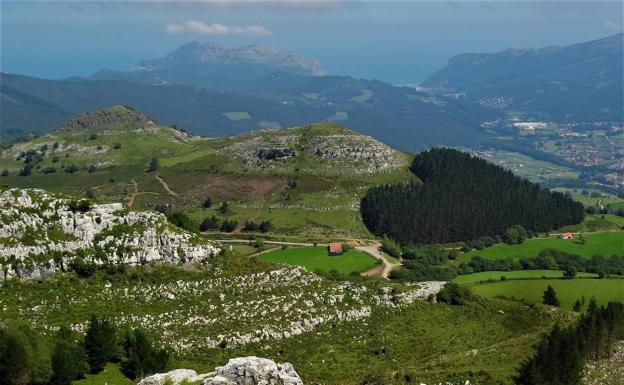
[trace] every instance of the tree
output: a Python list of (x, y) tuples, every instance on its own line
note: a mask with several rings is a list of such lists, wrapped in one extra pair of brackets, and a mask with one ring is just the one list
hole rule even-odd
[(151, 158), (150, 164), (147, 170), (147, 172), (154, 172), (159, 170), (159, 163), (158, 158), (154, 157)]
[(93, 315), (90, 319), (84, 341), (84, 345), (87, 355), (91, 373), (98, 373), (104, 369), (105, 364), (118, 355), (118, 341), (117, 330), (114, 324), (105, 318), (97, 317)]
[(32, 331), (27, 325), (4, 325), (0, 324), (0, 384), (5, 385), (42, 384), (47, 383), (50, 379), (52, 373), (49, 354), (46, 349), (39, 336)]
[(258, 224), (253, 221), (246, 221), (242, 230), (250, 232), (257, 231), (259, 228)]
[(264, 221), (259, 224), (259, 229), (262, 233), (266, 233), (270, 231), (271, 231), (273, 226), (271, 222), (267, 220)]
[(219, 220), (214, 216), (210, 217), (208, 217), (203, 220), (200, 224), (199, 228), (202, 232), (219, 228)]
[(130, 378), (137, 378), (141, 377), (165, 370), (170, 360), (170, 353), (165, 349), (159, 349), (155, 347), (153, 342), (149, 335), (142, 329), (136, 329), (125, 333), (123, 345), (124, 353), (124, 357), (121, 364), (122, 371)]
[(475, 295), (469, 287), (461, 286), (455, 283), (448, 283), (436, 294), (436, 301), (441, 302), (447, 303), (453, 305), (463, 305), (468, 302), (474, 301)]
[(3, 379), (2, 384), (12, 385), (22, 383), (28, 375), (29, 369), (29, 358), (23, 341), (17, 336), (5, 328), (0, 328), (0, 379)]
[(580, 312), (581, 309), (583, 304), (582, 305), (582, 301), (579, 299), (578, 301), (577, 299), (573, 305), (573, 311), (578, 312)]
[(543, 295), (543, 304), (554, 306), (558, 306), (561, 304), (560, 303), (556, 295), (556, 293), (552, 286), (549, 285)]
[(227, 220), (227, 219), (223, 221), (220, 227), (220, 230), (224, 232), (231, 232), (235, 230), (238, 224), (238, 222), (234, 220)]
[(563, 278), (566, 279), (574, 279), (577, 274), (577, 270), (573, 265), (569, 264), (570, 265), (565, 266), (563, 274)]
[(506, 230), (505, 235), (505, 239), (506, 243), (511, 244), (519, 244), (526, 240), (527, 236), (527, 232), (521, 225), (515, 225)]
[(170, 214), (167, 218), (171, 223), (181, 228), (189, 231), (196, 232), (197, 226), (196, 222), (194, 223), (188, 215), (182, 212), (177, 212)]
[(212, 205), (212, 201), (210, 197), (207, 197), (204, 201), (202, 206), (205, 208), (210, 208)]
[(225, 214), (229, 213), (230, 209), (229, 210), (229, 205), (227, 201), (223, 201), (219, 209), (219, 211), (220, 213), (225, 215)]
[(29, 163), (22, 168), (18, 174), (18, 176), (30, 176), (32, 172), (32, 165)]
[(76, 342), (76, 337), (72, 331), (65, 327), (59, 330), (56, 337), (56, 341), (51, 359), (53, 374), (51, 383), (55, 385), (70, 385), (73, 380), (77, 380), (83, 378), (85, 373), (89, 370), (89, 365), (87, 361), (87, 356), (83, 346)]
[(7, 169), (3, 169), (1, 174), (0, 175), (3, 177), (9, 176), (9, 171)]
[(401, 249), (399, 245), (393, 240), (384, 235), (382, 242), (381, 249), (393, 257), (398, 258), (400, 258), (401, 254)]

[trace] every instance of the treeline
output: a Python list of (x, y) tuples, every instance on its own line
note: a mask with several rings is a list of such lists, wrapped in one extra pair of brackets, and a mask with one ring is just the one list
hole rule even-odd
[(557, 324), (536, 346), (534, 356), (525, 362), (521, 367), (515, 381), (516, 385), (577, 385), (581, 383), (583, 369), (585, 364), (589, 360), (607, 359), (611, 356), (615, 341), (624, 338), (624, 304), (620, 302), (612, 302), (605, 306), (598, 307), (594, 299), (589, 304), (588, 309), (575, 326), (561, 329)]
[(89, 322), (84, 336), (64, 326), (54, 334), (51, 341), (42, 337), (25, 325), (0, 325), (0, 385), (70, 385), (72, 381), (84, 378), (85, 373), (97, 374), (102, 371), (108, 362), (114, 362), (119, 364), (124, 375), (131, 379), (135, 379), (166, 370), (170, 360), (170, 354), (168, 350), (157, 347), (148, 333), (142, 329), (131, 329), (121, 330), (108, 319), (92, 316)]
[(361, 202), (361, 211), (364, 222), (370, 231), (378, 235), (387, 235), (401, 244), (418, 243), (443, 243), (470, 240), (485, 236), (504, 236), (506, 231), (516, 224), (531, 232), (542, 232), (581, 222), (584, 216), (583, 205), (560, 193), (552, 192), (526, 180), (513, 175), (510, 171), (458, 150), (441, 148), (422, 152), (415, 157), (411, 169), (424, 183), (414, 183), (387, 185), (371, 188)]
[[(456, 260), (459, 255), (459, 251), (455, 249), (448, 250), (440, 245), (423, 245), (419, 246), (409, 245), (401, 248), (397, 246), (400, 252), (394, 256), (400, 255), (403, 259), (403, 265), (390, 273), (390, 279), (405, 281), (416, 281), (439, 280), (450, 281), (458, 275), (489, 271), (544, 270), (564, 270), (563, 278), (574, 278), (578, 272), (596, 273), (600, 279), (610, 275), (624, 275), (624, 255), (614, 255), (607, 257), (597, 255), (590, 258), (586, 258), (554, 249), (544, 249), (535, 258), (522, 258), (518, 259), (506, 258), (493, 260), (476, 255), (471, 257), (470, 261), (457, 264), (448, 264), (449, 260)], [(393, 244), (385, 238), (384, 243)]]
[(567, 273), (568, 277), (572, 277), (578, 272), (585, 272), (598, 274), (600, 278), (610, 275), (624, 275), (624, 256), (613, 255), (610, 257), (605, 257), (597, 255), (590, 258), (586, 258), (554, 249), (543, 249), (536, 258), (521, 258), (517, 260), (509, 258), (494, 260), (487, 259), (477, 255), (472, 257), (468, 263), (461, 262), (458, 269), (458, 274), (468, 274), (477, 272), (490, 271), (533, 270), (563, 270)]

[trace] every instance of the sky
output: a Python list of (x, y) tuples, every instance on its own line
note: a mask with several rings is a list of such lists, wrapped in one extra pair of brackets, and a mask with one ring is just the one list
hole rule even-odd
[(623, 5), (621, 1), (472, 1), (318, 1), (310, 0), (288, 1), (240, 0), (168, 1), (156, 0), (134, 1), (0, 1), (0, 71), (53, 79), (90, 75), (103, 68), (123, 70), (138, 64), (141, 60), (162, 57), (180, 45), (192, 41), (208, 41), (231, 46), (254, 44), (269, 45), (283, 51), (295, 51), (319, 60), (329, 73), (385, 81), (395, 84), (416, 84), (443, 66), (452, 55), (468, 52), (490, 52), (513, 48), (536, 48), (551, 45), (567, 45), (599, 38), (622, 32)]

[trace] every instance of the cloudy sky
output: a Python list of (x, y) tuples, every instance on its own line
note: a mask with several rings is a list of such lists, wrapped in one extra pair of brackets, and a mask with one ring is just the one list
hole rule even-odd
[(143, 59), (161, 57), (179, 45), (191, 41), (212, 41), (226, 45), (259, 44), (274, 46), (280, 50), (300, 52), (307, 56), (319, 59), (330, 73), (366, 78), (375, 78), (395, 83), (416, 83), (443, 65), (453, 55), (465, 52), (483, 52), (507, 49), (563, 45), (600, 38), (622, 31), (622, 1), (493, 1), (487, 2), (465, 1), (311, 1), (214, 0), (192, 2), (151, 0), (127, 2), (117, 1), (1, 1), (1, 28), (0, 67), (1, 71), (50, 78), (62, 78), (74, 75), (89, 75), (102, 68), (127, 69)]

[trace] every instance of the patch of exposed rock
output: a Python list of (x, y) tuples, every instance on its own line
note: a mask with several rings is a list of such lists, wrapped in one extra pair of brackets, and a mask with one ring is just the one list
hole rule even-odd
[(246, 167), (261, 168), (272, 168), (277, 166), (273, 161), (296, 157), (307, 157), (314, 162), (309, 172), (318, 171), (333, 173), (343, 172), (359, 174), (382, 172), (395, 169), (406, 165), (408, 161), (404, 154), (380, 142), (369, 136), (361, 135), (345, 129), (336, 130), (336, 133), (326, 134), (308, 134), (305, 129), (296, 128), (283, 130), (266, 130), (262, 132), (244, 136), (221, 149), (219, 153), (233, 159), (241, 160)]
[(270, 359), (251, 356), (230, 359), (226, 365), (221, 367), (217, 367), (214, 372), (200, 375), (193, 370), (181, 369), (162, 374), (156, 374), (145, 378), (137, 385), (163, 385), (167, 382), (177, 385), (183, 382), (207, 385), (304, 385), (291, 363), (277, 363)]
[(180, 231), (168, 225), (164, 214), (152, 212), (128, 211), (119, 203), (93, 205), (89, 207), (80, 207), (78, 202), (49, 194), (42, 190), (29, 190), (11, 189), (0, 193), (0, 263), (3, 278), (18, 276), (25, 278), (34, 278), (65, 270), (78, 258), (85, 263), (100, 265), (105, 263), (124, 264), (142, 264), (154, 262), (176, 263), (202, 259), (217, 254), (221, 249), (195, 235)]

